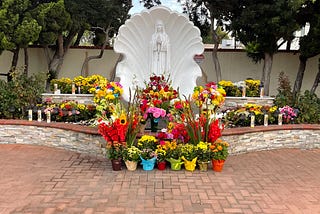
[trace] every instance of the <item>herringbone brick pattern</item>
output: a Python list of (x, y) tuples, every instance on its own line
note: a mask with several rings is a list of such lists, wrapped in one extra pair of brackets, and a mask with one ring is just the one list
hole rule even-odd
[(46, 214), (57, 213), (82, 213), (86, 214), (97, 213), (142, 213), (179, 213), (183, 214), (196, 213), (320, 213), (320, 150), (308, 150), (286, 149), (250, 153), (228, 157), (223, 172), (217, 173), (212, 171), (202, 172), (173, 171), (169, 169), (162, 171), (155, 170), (147, 172), (140, 168), (134, 172), (124, 170), (117, 172), (112, 171), (109, 161), (90, 157), (75, 153), (54, 148), (20, 145), (0, 145), (0, 213), (24, 214), (28, 213), (33, 214), (42, 213)]

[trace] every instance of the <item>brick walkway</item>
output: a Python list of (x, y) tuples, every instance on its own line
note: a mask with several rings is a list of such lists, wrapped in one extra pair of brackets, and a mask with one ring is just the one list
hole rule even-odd
[(117, 172), (112, 171), (109, 161), (98, 159), (59, 149), (36, 146), (16, 145), (0, 145), (0, 213), (30, 213), (34, 214), (41, 213), (86, 213), (184, 213), (295, 213), (320, 213), (320, 150), (307, 150), (287, 149), (249, 153), (236, 156), (230, 156), (227, 161), (223, 172), (217, 174), (211, 170), (207, 172), (172, 171), (168, 169), (164, 171), (155, 170), (147, 172), (139, 168), (135, 173), (124, 170)]

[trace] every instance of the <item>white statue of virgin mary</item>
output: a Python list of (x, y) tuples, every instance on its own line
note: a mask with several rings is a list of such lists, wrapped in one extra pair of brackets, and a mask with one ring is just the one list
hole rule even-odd
[(150, 71), (156, 75), (161, 75), (170, 71), (170, 42), (169, 37), (166, 33), (165, 31), (165, 27), (162, 21), (158, 20), (155, 25), (155, 31), (153, 35), (152, 34), (151, 45), (151, 52), (150, 63), (149, 67)]
[(136, 88), (145, 88), (145, 82), (154, 74), (158, 76), (163, 75), (171, 79), (173, 88), (178, 89), (180, 94), (187, 97), (192, 94), (197, 78), (201, 76), (201, 70), (198, 64), (194, 60), (194, 55), (203, 53), (204, 48), (200, 34), (200, 30), (183, 14), (173, 11), (169, 8), (162, 6), (155, 6), (148, 10), (144, 10), (140, 13), (135, 14), (121, 26), (114, 44), (114, 52), (124, 55), (122, 61), (117, 64), (116, 75), (119, 79), (124, 91), (123, 98), (128, 101), (130, 98), (130, 90), (132, 95)]

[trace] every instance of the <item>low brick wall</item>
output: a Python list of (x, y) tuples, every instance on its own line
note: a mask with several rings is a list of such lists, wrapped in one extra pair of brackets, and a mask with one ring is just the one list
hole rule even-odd
[[(60, 148), (101, 157), (105, 156), (105, 140), (98, 133), (96, 128), (87, 127), (83, 126), (64, 123), (52, 123), (18, 120), (0, 120), (0, 144), (25, 144), (40, 145)], [(320, 148), (320, 125), (298, 124), (296, 125), (284, 125), (280, 126), (274, 125), (266, 127), (262, 126), (228, 129), (224, 130), (222, 138), (230, 143), (230, 154), (239, 154), (254, 151), (275, 149), (282, 148), (294, 148), (307, 149)]]
[(293, 125), (284, 125), (280, 126), (276, 125), (264, 126), (257, 126), (253, 128), (248, 127), (240, 128), (235, 128), (224, 130), (222, 135), (222, 139), (230, 143), (230, 153), (235, 154), (244, 153), (254, 151), (275, 149), (284, 148), (292, 148), (309, 149), (320, 148), (320, 125), (302, 124), (297, 124)]
[(22, 120), (0, 120), (0, 144), (24, 144), (41, 145), (45, 146), (61, 148), (82, 153), (90, 154), (90, 155), (100, 157), (105, 155), (105, 141), (101, 135), (99, 135), (96, 128), (94, 128), (77, 125), (62, 123), (51, 123), (32, 121), (31, 122)]

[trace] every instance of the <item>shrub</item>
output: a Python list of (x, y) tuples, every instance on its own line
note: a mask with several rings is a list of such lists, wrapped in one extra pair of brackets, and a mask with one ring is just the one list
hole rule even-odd
[(310, 91), (305, 91), (304, 95), (300, 95), (297, 100), (295, 106), (299, 111), (298, 118), (296, 119), (297, 123), (320, 123), (320, 113), (319, 108), (320, 110), (320, 99), (316, 96), (317, 95), (309, 92)]
[(288, 76), (283, 72), (282, 71), (279, 75), (278, 82), (279, 80), (279, 85), (277, 89), (278, 93), (275, 98), (274, 103), (276, 106), (281, 107), (288, 105), (288, 106), (292, 106), (294, 105), (294, 101), (290, 83)]
[(47, 77), (46, 73), (40, 73), (33, 75), (29, 77), (23, 73), (21, 69), (18, 69), (12, 74), (13, 80), (9, 82), (6, 82), (0, 79), (0, 118), (6, 119), (9, 118), (19, 118), (21, 119), (27, 117), (27, 109), (32, 108), (37, 105), (37, 103), (41, 102), (41, 95), (45, 90), (45, 81)]

